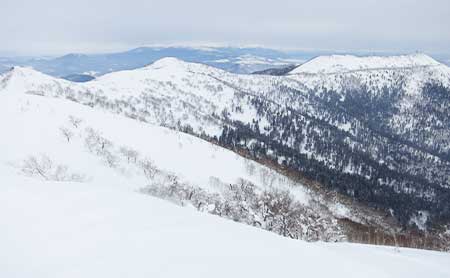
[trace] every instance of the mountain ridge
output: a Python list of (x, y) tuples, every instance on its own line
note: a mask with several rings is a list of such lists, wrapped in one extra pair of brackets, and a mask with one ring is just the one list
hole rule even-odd
[[(365, 202), (374, 202), (384, 208), (392, 206), (397, 195), (409, 196), (403, 208), (398, 207), (394, 210), (406, 225), (419, 212), (434, 209), (435, 201), (444, 206), (448, 174), (450, 170), (447, 157), (450, 147), (446, 129), (441, 128), (449, 121), (446, 117), (447, 85), (450, 79), (448, 68), (443, 67), (378, 70), (374, 72), (353, 72), (336, 75), (334, 79), (324, 78), (319, 74), (312, 76), (292, 75), (281, 77), (237, 75), (205, 65), (185, 62), (172, 58), (166, 58), (149, 65), (142, 69), (112, 73), (83, 84), (77, 84), (50, 78), (41, 84), (29, 80), (23, 92), (67, 98), (91, 106), (96, 106), (140, 120), (181, 130), (217, 142), (231, 149), (250, 151), (256, 158), (273, 160), (281, 166), (293, 168), (308, 175), (313, 180), (320, 180), (330, 188)], [(347, 181), (352, 188), (343, 189), (341, 184), (351, 176), (359, 182)], [(440, 82), (445, 85), (442, 89), (437, 85), (425, 89), (429, 81)], [(431, 212), (430, 217), (448, 217), (445, 207), (442, 207), (442, 216)], [(374, 196), (370, 188), (382, 187)], [(329, 178), (333, 175), (342, 180), (337, 183)], [(413, 210), (406, 208), (409, 202), (415, 203)], [(431, 126), (427, 119), (433, 117), (437, 119)], [(426, 102), (437, 110), (426, 110)], [(400, 153), (409, 153), (406, 158)], [(387, 184), (396, 184), (391, 189)], [(424, 196), (433, 196), (429, 201)]]
[(354, 71), (375, 70), (392, 69), (411, 68), (418, 67), (439, 66), (443, 65), (427, 55), (423, 54), (408, 54), (404, 55), (384, 56), (367, 56), (341, 55), (319, 56), (304, 63), (293, 70), (288, 74), (334, 74)]

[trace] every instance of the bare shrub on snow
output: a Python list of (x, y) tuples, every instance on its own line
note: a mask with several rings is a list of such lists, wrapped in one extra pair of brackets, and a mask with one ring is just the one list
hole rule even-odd
[(32, 177), (39, 177), (45, 180), (54, 181), (68, 181), (81, 182), (85, 181), (85, 176), (81, 174), (75, 173), (70, 173), (66, 165), (59, 164), (55, 164), (48, 156), (43, 154), (38, 157), (34, 156), (30, 156), (24, 160), (21, 166), (21, 172), (26, 175)]
[(109, 148), (112, 147), (112, 142), (107, 139), (104, 137), (97, 131), (90, 127), (86, 128), (86, 133), (87, 135), (85, 139), (85, 145), (88, 149), (90, 151), (94, 153), (99, 154), (104, 150)]
[(207, 212), (239, 222), (269, 230), (287, 237), (312, 241), (318, 240), (333, 241), (343, 240), (343, 234), (332, 218), (321, 217), (318, 213), (296, 201), (288, 191), (272, 188), (265, 190), (260, 190), (252, 183), (240, 178), (236, 183), (223, 186), (220, 193), (211, 193), (197, 187), (182, 182), (174, 175), (161, 172), (154, 176), (152, 181), (142, 192), (161, 198), (166, 199), (181, 205), (190, 205), (201, 211)]
[(182, 206), (190, 205), (194, 207), (198, 210), (215, 214), (219, 214), (221, 213), (215, 209), (220, 207), (220, 196), (217, 194), (211, 194), (200, 188), (191, 185), (187, 183), (180, 182), (179, 178), (175, 175), (171, 173), (166, 173), (159, 171), (157, 175), (154, 176), (151, 183), (146, 188), (142, 189), (142, 192), (157, 197), (171, 201)]
[(145, 157), (140, 160), (139, 153), (131, 148), (123, 146), (116, 150), (111, 142), (94, 129), (87, 127), (86, 132), (85, 144), (89, 151), (102, 157), (110, 167), (117, 167), (120, 160), (119, 155), (125, 158), (128, 163), (133, 163), (141, 169), (148, 182), (147, 187), (141, 190), (145, 193), (168, 200), (183, 206), (191, 206), (200, 211), (207, 212), (239, 222), (265, 229), (287, 237), (312, 241), (318, 240), (331, 241), (338, 241), (343, 239), (343, 233), (333, 218), (329, 217), (322, 217), (319, 213), (295, 200), (288, 190), (275, 189), (273, 185), (278, 182), (275, 176), (269, 171), (263, 168), (259, 170), (251, 164), (247, 165), (247, 171), (258, 175), (267, 189), (263, 190), (246, 180), (240, 179), (234, 184), (223, 184), (218, 179), (211, 180), (219, 193), (211, 193), (201, 188), (181, 181), (175, 174), (165, 172), (159, 169), (150, 158)]
[(116, 168), (118, 166), (119, 162), (119, 160), (117, 156), (109, 149), (105, 149), (107, 148), (103, 149), (98, 153), (102, 158), (107, 165), (112, 168)]
[(34, 156), (30, 156), (28, 159), (24, 160), (21, 169), (22, 173), (29, 176), (38, 176), (46, 180), (49, 180), (48, 173), (53, 166), (53, 164), (51, 160), (45, 155), (41, 155), (40, 159)]
[(141, 168), (143, 172), (145, 177), (150, 181), (152, 181), (157, 173), (159, 172), (158, 168), (156, 166), (150, 158), (145, 158), (138, 162), (139, 167)]
[(139, 153), (135, 150), (131, 148), (125, 146), (121, 146), (123, 147), (120, 147), (119, 152), (126, 158), (128, 163), (133, 162), (133, 163), (137, 163), (137, 160), (139, 156)]
[(59, 129), (61, 133), (65, 138), (68, 141), (66, 142), (70, 142), (70, 140), (73, 136), (74, 135), (72, 131), (65, 127), (60, 127)]
[(83, 120), (74, 116), (70, 115), (68, 119), (70, 124), (74, 127), (77, 128), (81, 125), (82, 121)]
[(114, 168), (118, 167), (119, 159), (114, 153), (113, 144), (111, 141), (104, 137), (97, 131), (92, 128), (88, 127), (86, 130), (85, 146), (90, 152), (95, 154), (101, 157), (109, 167)]

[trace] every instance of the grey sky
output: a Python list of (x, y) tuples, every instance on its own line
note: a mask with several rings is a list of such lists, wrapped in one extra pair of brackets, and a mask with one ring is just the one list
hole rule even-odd
[(235, 45), (255, 44), (273, 47), (306, 49), (392, 51), (405, 52), (417, 50), (434, 53), (450, 53), (450, 0), (342, 0), (330, 1), (320, 0), (296, 1), (284, 0), (272, 1), (256, 0), (224, 0), (220, 1), (206, 0), (167, 0), (163, 1), (145, 0), (69, 0), (0, 0), (0, 32), (1, 36), (0, 53), (12, 52), (22, 54), (58, 54), (68, 52), (90, 52), (120, 50), (143, 45), (153, 44), (182, 43), (187, 42), (195, 44), (216, 43)]

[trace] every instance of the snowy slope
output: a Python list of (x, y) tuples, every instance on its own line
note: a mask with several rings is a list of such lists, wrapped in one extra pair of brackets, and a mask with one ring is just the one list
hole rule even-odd
[[(4, 87), (3, 91), (17, 92), (67, 98), (90, 106), (94, 106), (146, 122), (178, 129), (188, 125), (197, 134), (205, 133), (210, 136), (219, 136), (223, 130), (224, 120), (237, 120), (245, 124), (251, 124), (258, 119), (261, 129), (269, 124), (266, 119), (260, 117), (257, 110), (249, 99), (262, 98), (280, 107), (287, 106), (313, 117), (321, 118), (323, 114), (312, 101), (311, 96), (324, 94), (326, 90), (333, 90), (339, 95), (341, 102), (346, 99), (346, 91), (366, 89), (370, 94), (369, 98), (376, 98), (387, 88), (397, 89), (399, 83), (405, 94), (391, 104), (396, 108), (395, 114), (386, 119), (393, 130), (399, 133), (408, 134), (423, 127), (416, 117), (410, 117), (415, 105), (422, 102), (422, 87), (429, 82), (438, 82), (450, 88), (450, 68), (422, 54), (389, 57), (324, 56), (316, 58), (292, 71), (290, 75), (283, 77), (232, 74), (203, 64), (188, 63), (175, 58), (164, 58), (148, 66), (135, 70), (115, 72), (83, 84), (77, 84), (45, 75), (31, 69), (17, 67), (5, 74), (0, 82), (0, 89)], [(295, 96), (279, 94), (279, 91), (287, 89), (295, 92)], [(340, 129), (351, 123), (329, 123)], [(450, 150), (450, 144), (443, 147)], [(432, 146), (432, 141), (425, 144)]]
[(450, 277), (450, 254), (408, 249), (399, 249), (351, 244), (306, 243), (287, 239), (268, 232), (235, 223), (213, 216), (178, 207), (164, 201), (133, 192), (124, 192), (111, 187), (94, 184), (45, 182), (3, 174), (0, 189), (0, 241), (0, 277), (24, 277), (178, 277), (268, 277), (291, 276), (314, 277), (365, 277), (370, 278), (399, 277)]
[(405, 68), (420, 67), (437, 66), (441, 64), (425, 54), (413, 54), (411, 55), (389, 56), (384, 57), (382, 56), (365, 56), (361, 57), (350, 55), (342, 55), (320, 56), (313, 59), (292, 70), (289, 74), (303, 74), (305, 73), (314, 74), (323, 73), (321, 74), (342, 73), (352, 71), (365, 70)]
[[(336, 223), (336, 216), (356, 218), (351, 208), (339, 203), (329, 203), (303, 186), (267, 168), (193, 136), (133, 119), (99, 105), (84, 105), (64, 98), (76, 96), (83, 102), (89, 93), (98, 94), (106, 99), (121, 100), (139, 90), (148, 90), (150, 96), (174, 101), (173, 95), (180, 94), (179, 100), (212, 102), (217, 100), (232, 101), (229, 95), (238, 92), (236, 88), (214, 79), (220, 76), (225, 79), (238, 78), (237, 85), (251, 87), (256, 78), (230, 75), (201, 65), (184, 64), (172, 59), (166, 59), (136, 72), (122, 72), (83, 84), (76, 84), (46, 76), (29, 69), (17, 68), (0, 78), (0, 125), (3, 131), (0, 137), (0, 241), (0, 277), (178, 277), (227, 277), (256, 276), (263, 277), (303, 275), (321, 277), (421, 277), (426, 276), (445, 277), (450, 275), (450, 256), (445, 253), (348, 244), (307, 243), (300, 240), (293, 240), (215, 216), (198, 212), (189, 205), (183, 208), (141, 193), (141, 189), (153, 182), (167, 183), (164, 175), (177, 178), (179, 182), (213, 193), (220, 193), (223, 187), (243, 179), (252, 182), (259, 189), (275, 188), (289, 191), (302, 206), (318, 209), (314, 219), (328, 219), (329, 229), (337, 235), (342, 231)], [(151, 161), (161, 174), (149, 178), (140, 168), (141, 162)], [(215, 91), (204, 85), (214, 80), (225, 88)], [(239, 117), (250, 121), (251, 115), (243, 113)], [(122, 149), (136, 151), (132, 158)], [(178, 116), (175, 104), (170, 111)], [(269, 84), (275, 79), (263, 79)]]
[[(450, 129), (431, 127), (433, 123), (442, 124), (442, 120), (434, 119), (435, 115), (424, 115), (422, 111), (417, 111), (421, 105), (432, 107), (437, 110), (443, 109), (432, 103), (428, 103), (430, 96), (424, 96), (423, 88), (430, 84), (439, 84), (446, 88), (450, 88), (450, 68), (423, 54), (414, 54), (412, 55), (388, 56), (389, 57), (375, 56), (360, 57), (347, 55), (320, 56), (298, 67), (289, 73), (288, 77), (299, 82), (319, 95), (331, 91), (336, 92), (341, 102), (345, 101), (349, 92), (360, 91), (365, 92), (367, 99), (384, 98), (383, 93), (389, 90), (401, 92), (400, 96), (388, 102), (394, 108), (391, 115), (386, 119), (389, 128), (398, 135), (415, 134), (409, 140), (414, 141), (414, 137), (423, 136), (416, 134), (419, 131), (432, 129), (435, 133), (438, 128), (440, 134), (428, 135), (423, 143), (431, 148), (436, 145), (435, 138), (450, 138)], [(440, 142), (446, 152), (450, 150), (450, 141)], [(423, 123), (429, 118), (432, 123)]]
[[(74, 181), (130, 192), (143, 190), (149, 186), (165, 188), (173, 183), (189, 188), (205, 190), (208, 194), (223, 194), (230, 184), (237, 184), (243, 181), (250, 182), (261, 192), (275, 189), (289, 192), (298, 203), (310, 210), (317, 206), (325, 207), (306, 217), (305, 231), (314, 231), (311, 225), (325, 225), (323, 231), (317, 234), (305, 234), (305, 239), (315, 240), (324, 236), (329, 240), (345, 240), (345, 235), (337, 221), (337, 217), (346, 217), (359, 219), (356, 213), (342, 204), (327, 204), (331, 202), (312, 192), (301, 184), (293, 181), (264, 166), (244, 158), (232, 152), (190, 135), (99, 110), (67, 100), (9, 91), (0, 95), (0, 124), (7, 132), (0, 139), (0, 175), (7, 176), (12, 173), (43, 180), (67, 182)], [(149, 178), (142, 165), (148, 162), (160, 173)], [(332, 208), (343, 207), (346, 214), (342, 215)], [(136, 153), (132, 156), (127, 155), (128, 150)], [(209, 206), (201, 210), (209, 213)]]
[[(224, 124), (212, 114), (218, 115), (235, 104), (241, 87), (249, 88), (253, 91), (264, 90), (271, 86), (272, 78), (233, 74), (202, 64), (188, 63), (175, 58), (164, 58), (148, 66), (134, 70), (115, 72), (85, 83), (75, 83), (45, 75), (29, 68), (17, 67), (0, 77), (0, 89), (13, 94), (24, 93), (66, 98), (91, 106), (96, 106), (147, 122), (174, 128), (180, 123), (184, 125), (189, 124), (198, 133), (206, 132), (211, 135), (219, 135)], [(250, 123), (256, 112), (254, 108), (246, 106), (242, 113), (233, 113), (230, 117)]]
[[(345, 173), (358, 175), (370, 180), (371, 165), (386, 165), (397, 172), (395, 176), (413, 169), (411, 174), (429, 177), (439, 185), (447, 182), (449, 167), (437, 157), (420, 149), (400, 149), (399, 157), (385, 156), (385, 149), (398, 148), (395, 144), (385, 148), (388, 138), (366, 140), (366, 135), (372, 136), (370, 128), (361, 118), (353, 118), (351, 111), (342, 111), (333, 107), (328, 110), (327, 90), (335, 90), (339, 103), (346, 100), (346, 91), (367, 91), (369, 100), (378, 98), (386, 86), (390, 88), (402, 84), (400, 97), (391, 103), (396, 109), (385, 119), (396, 135), (423, 138), (412, 133), (417, 130), (424, 130), (426, 141), (417, 145), (437, 146), (444, 151), (450, 150), (448, 129), (436, 128), (424, 129), (419, 117), (411, 116), (415, 104), (423, 102), (421, 87), (429, 81), (434, 80), (448, 86), (450, 82), (450, 69), (423, 55), (388, 57), (357, 57), (337, 56), (321, 57), (317, 63), (310, 62), (298, 68), (306, 67), (310, 63), (329, 69), (330, 74), (295, 74), (279, 77), (233, 74), (201, 64), (189, 63), (173, 58), (165, 58), (140, 69), (116, 72), (105, 75), (95, 80), (81, 84), (50, 77), (30, 69), (17, 67), (0, 77), (0, 95), (23, 95), (21, 107), (32, 97), (34, 106), (44, 96), (50, 103), (49, 97), (69, 100), (84, 105), (84, 109), (115, 113), (133, 119), (129, 120), (117, 117), (128, 122), (120, 125), (114, 120), (95, 120), (98, 116), (85, 116), (93, 121), (81, 130), (98, 122), (94, 128), (100, 131), (119, 147), (126, 144), (135, 147), (137, 138), (147, 138), (142, 135), (130, 133), (130, 140), (121, 141), (125, 135), (120, 129), (138, 125), (137, 130), (148, 123), (218, 139), (224, 133), (224, 125), (236, 128), (235, 121), (256, 130), (273, 142), (280, 143), (290, 149), (288, 153), (279, 155), (273, 150), (266, 151), (280, 164), (295, 162), (289, 154), (300, 154), (324, 165), (330, 169), (342, 169)], [(261, 185), (262, 182), (237, 173), (246, 167), (244, 162), (233, 171), (233, 177), (221, 177), (221, 169), (235, 164), (229, 158), (206, 177), (200, 169), (211, 166), (211, 160), (205, 160), (201, 167), (193, 166), (188, 159), (179, 164), (190, 164), (195, 172), (178, 173), (182, 176), (190, 176), (190, 183), (207, 188), (211, 179), (217, 177), (224, 184), (244, 178)], [(157, 136), (153, 141), (140, 142), (139, 153), (147, 152), (145, 143), (155, 144), (155, 152), (147, 154), (169, 172), (183, 170), (170, 162), (178, 160), (179, 154), (175, 153), (168, 162), (162, 153), (160, 162), (154, 153), (163, 152), (157, 145), (171, 141), (171, 146), (185, 145), (184, 138), (181, 143), (172, 139)], [(355, 161), (360, 161), (358, 156), (341, 162), (342, 155), (338, 152), (350, 148), (361, 153), (369, 153), (370, 165), (351, 165)], [(66, 124), (70, 109), (64, 108), (58, 117), (61, 121), (53, 123), (53, 131)], [(254, 148), (255, 139), (233, 142), (249, 149)], [(163, 134), (157, 127), (148, 127), (147, 136), (152, 132)], [(80, 138), (78, 152), (86, 135), (77, 131)], [(195, 156), (198, 151), (194, 148), (186, 154)], [(411, 160), (405, 160), (410, 155), (402, 156), (402, 151), (413, 155)], [(428, 139), (442, 138), (438, 145)], [(13, 161), (21, 161), (28, 154), (24, 154)], [(333, 137), (327, 142), (321, 142), (325, 136)], [(324, 153), (324, 146), (332, 148), (328, 153)], [(142, 177), (137, 180), (136, 185), (142, 185)], [(345, 72), (333, 73), (337, 67)], [(120, 130), (110, 131), (110, 126)], [(336, 134), (336, 129), (346, 134)], [(121, 178), (110, 181), (115, 184)], [(60, 105), (54, 104), (49, 111)], [(112, 123), (106, 126), (101, 121)], [(37, 132), (28, 136), (36, 137)], [(36, 114), (29, 115), (34, 120)], [(280, 127), (285, 123), (293, 123)], [(362, 99), (363, 104), (368, 102)]]
[[(125, 157), (120, 157), (119, 148), (126, 147), (136, 150), (142, 158), (147, 157), (162, 170), (176, 175), (191, 184), (213, 190), (216, 179), (225, 184), (234, 183), (240, 178), (248, 179), (262, 187), (266, 186), (263, 175), (273, 176), (274, 185), (289, 189), (304, 202), (308, 202), (308, 194), (301, 185), (290, 182), (284, 177), (265, 167), (260, 166), (256, 163), (243, 158), (230, 151), (214, 145), (190, 135), (164, 128), (140, 122), (121, 116), (93, 109), (67, 100), (55, 99), (32, 95), (23, 95), (5, 94), (0, 96), (0, 124), (6, 132), (0, 139), (1, 152), (0, 165), (0, 173), (20, 172), (21, 164), (28, 156), (45, 154), (55, 162), (66, 166), (74, 172), (82, 174), (87, 182), (122, 188), (126, 190), (137, 190), (146, 185), (145, 177), (134, 166), (130, 166)], [(113, 168), (98, 155), (90, 153), (85, 144), (89, 133), (86, 129), (93, 129), (111, 142), (111, 150), (118, 158)], [(74, 127), (69, 120), (72, 115), (81, 121), (78, 127)], [(72, 133), (69, 142), (60, 129), (66, 129)]]
[[(188, 63), (175, 58), (164, 58), (140, 69), (110, 73), (92, 81), (80, 84), (54, 78), (28, 68), (17, 67), (0, 77), (0, 90), (8, 91), (68, 98), (90, 106), (96, 106), (148, 122), (173, 128), (180, 124), (189, 125), (199, 134), (205, 132), (209, 135), (220, 135), (224, 123), (220, 116), (225, 110), (229, 113), (230, 119), (250, 123), (256, 118), (256, 108), (241, 99), (245, 96), (266, 98), (280, 106), (290, 105), (295, 109), (305, 109), (313, 116), (319, 116), (312, 106), (301, 104), (302, 107), (295, 107), (296, 103), (285, 102), (284, 96), (278, 94), (279, 90), (286, 87), (298, 91), (300, 98), (305, 98), (311, 89), (316, 94), (321, 94), (324, 89), (336, 91), (345, 100), (344, 90), (363, 87), (368, 89), (370, 93), (378, 94), (385, 88), (403, 82), (406, 94), (395, 104), (399, 109), (400, 114), (391, 120), (396, 127), (399, 121), (409, 121), (404, 112), (421, 100), (421, 87), (429, 81), (436, 81), (450, 87), (450, 68), (423, 54), (411, 55), (384, 57), (360, 57), (344, 55), (320, 56), (291, 71), (289, 75), (284, 77), (233, 74), (202, 64)], [(229, 111), (236, 106), (240, 106), (238, 111)]]

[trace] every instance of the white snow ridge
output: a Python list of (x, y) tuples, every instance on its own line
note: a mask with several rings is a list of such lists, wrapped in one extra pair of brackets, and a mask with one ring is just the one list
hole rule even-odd
[[(0, 243), (0, 278), (100, 277), (363, 277), (372, 278), (395, 277), (450, 277), (450, 253), (337, 242), (345, 240), (336, 219), (340, 217), (356, 217), (345, 204), (335, 203), (332, 209), (325, 209), (329, 204), (302, 184), (293, 181), (271, 169), (197, 137), (171, 129), (178, 121), (189, 122), (195, 129), (206, 131), (210, 134), (217, 133), (222, 124), (204, 116), (218, 111), (230, 104), (236, 89), (214, 80), (219, 76), (248, 87), (269, 84), (277, 78), (235, 76), (203, 65), (187, 63), (173, 58), (167, 58), (141, 69), (112, 73), (81, 85), (50, 77), (27, 68), (16, 68), (0, 77)], [(264, 211), (248, 211), (244, 223), (261, 221), (259, 229), (218, 216), (217, 211), (228, 202), (234, 186), (241, 186), (251, 193), (267, 196), (274, 192), (287, 192), (303, 218), (295, 239), (280, 236), (264, 226)], [(373, 57), (377, 67), (421, 65), (434, 65), (427, 57), (419, 55), (385, 62)], [(135, 107), (111, 110), (111, 103), (133, 103), (139, 95), (144, 99), (135, 106), (150, 111), (143, 120), (133, 114)], [(318, 224), (330, 238), (317, 238), (315, 242), (304, 241), (314, 236), (307, 231), (313, 230)], [(356, 58), (349, 58), (356, 63), (345, 69), (357, 70), (368, 66)], [(254, 111), (243, 107), (244, 113), (236, 116), (248, 121)], [(249, 198), (239, 202), (243, 212), (251, 207)], [(92, 104), (93, 95), (104, 106), (96, 106)], [(182, 201), (175, 199), (176, 194), (185, 194)], [(195, 103), (192, 114), (184, 112)], [(323, 71), (317, 67), (304, 72)]]
[(382, 69), (405, 68), (420, 67), (437, 66), (441, 64), (425, 54), (413, 54), (411, 55), (387, 56), (367, 56), (361, 57), (350, 55), (342, 55), (320, 56), (309, 61), (303, 64), (290, 72), (290, 74), (296, 74), (307, 73), (314, 74), (321, 73), (325, 74), (338, 73), (342, 73), (352, 71)]

